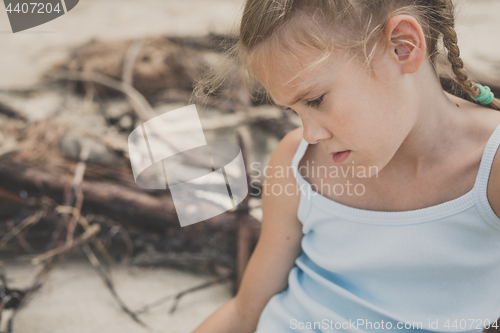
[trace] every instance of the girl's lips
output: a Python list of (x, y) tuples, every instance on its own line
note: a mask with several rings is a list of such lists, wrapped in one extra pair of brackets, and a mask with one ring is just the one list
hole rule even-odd
[(346, 160), (347, 158), (350, 154), (350, 150), (348, 150), (344, 151), (335, 153), (332, 154), (332, 160), (336, 163), (340, 163)]

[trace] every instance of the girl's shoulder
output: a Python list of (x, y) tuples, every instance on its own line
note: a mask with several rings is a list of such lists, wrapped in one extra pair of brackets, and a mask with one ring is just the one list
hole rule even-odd
[(303, 127), (299, 127), (287, 133), (281, 140), (274, 150), (273, 155), (278, 155), (280, 159), (284, 162), (279, 164), (290, 165), (293, 158), (303, 138)]
[[(498, 138), (495, 138), (494, 144), (491, 150), (482, 154), (483, 158), (489, 157), (487, 154), (493, 154), (493, 161), (484, 161), (492, 164), (485, 165), (486, 168), (490, 167), (487, 188), (487, 198), (491, 207), (497, 216), (500, 217), (500, 158)], [(499, 111), (488, 109), (492, 111), (486, 111), (483, 128), (484, 128), (481, 149), (484, 152), (487, 142), (493, 139), (492, 134), (496, 131), (500, 131), (500, 113)]]
[[(269, 205), (273, 207), (272, 211), (281, 210), (279, 207), (290, 210), (292, 212), (297, 212), (300, 200), (300, 190), (294, 175), (292, 164), (293, 164), (293, 159), (302, 141), (302, 129), (301, 127), (288, 132), (278, 144), (271, 155), (268, 165), (264, 168), (264, 181), (262, 185), (262, 202), (263, 208)], [(289, 219), (296, 220), (296, 217), (292, 218), (290, 215)]]
[(493, 163), (488, 183), (487, 192), (488, 197), (491, 207), (497, 216), (500, 217), (500, 154), (497, 153)]
[(295, 183), (292, 166), (294, 157), (303, 139), (303, 127), (299, 127), (287, 133), (280, 141), (272, 153), (268, 164), (265, 170), (265, 175), (269, 183), (270, 178), (285, 178), (290, 183)]

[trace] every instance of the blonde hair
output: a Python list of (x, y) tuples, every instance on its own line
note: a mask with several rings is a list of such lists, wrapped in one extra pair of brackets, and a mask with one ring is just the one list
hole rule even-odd
[[(457, 43), (457, 35), (454, 27), (455, 21), (453, 0), (295, 0), (246, 0), (237, 42), (227, 52), (228, 59), (218, 67), (213, 67), (201, 77), (194, 88), (193, 97), (205, 97), (216, 93), (228, 79), (240, 81), (254, 98), (252, 92), (257, 88), (257, 80), (250, 66), (257, 51), (264, 50), (269, 53), (277, 50), (284, 51), (293, 56), (292, 45), (311, 47), (319, 52), (318, 60), (311, 66), (319, 65), (328, 59), (334, 50), (346, 50), (356, 55), (363, 55), (366, 65), (370, 66), (382, 38), (385, 26), (391, 17), (401, 14), (407, 14), (416, 18), (423, 28), (426, 37), (427, 53), (437, 75), (436, 59), (439, 54), (438, 44), (441, 39), (457, 86), (471, 98), (477, 97), (480, 92), (476, 85), (469, 77), (464, 66)], [(500, 100), (496, 98), (487, 106), (500, 111)]]

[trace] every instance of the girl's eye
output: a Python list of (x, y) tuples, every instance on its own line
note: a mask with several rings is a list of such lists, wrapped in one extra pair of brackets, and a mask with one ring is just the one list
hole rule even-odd
[(323, 100), (324, 96), (325, 95), (323, 95), (318, 98), (314, 100), (309, 101), (305, 104), (309, 107), (316, 107), (320, 105)]

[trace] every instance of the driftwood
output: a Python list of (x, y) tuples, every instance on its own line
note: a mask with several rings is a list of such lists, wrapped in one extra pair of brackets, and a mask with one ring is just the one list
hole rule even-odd
[[(204, 37), (168, 37), (144, 38), (140, 40), (111, 41), (100, 41), (94, 40), (75, 49), (66, 63), (56, 65), (57, 68), (74, 70), (86, 73), (100, 73), (116, 80), (124, 79), (133, 76), (133, 86), (153, 104), (161, 102), (186, 102), (190, 100), (193, 84), (199, 80), (204, 72), (210, 65), (214, 56), (226, 50), (234, 44), (236, 38), (229, 36), (212, 34)], [(194, 102), (208, 106), (215, 106), (224, 111), (246, 110), (251, 106), (255, 104), (242, 85), (232, 83), (224, 84), (215, 96), (204, 99), (195, 99)], [(112, 96), (115, 92), (98, 83), (93, 85), (97, 93), (104, 96)], [(82, 91), (85, 85), (78, 84), (78, 90)], [(135, 60), (131, 66), (126, 65), (131, 59)]]
[[(81, 211), (83, 200), (83, 191), (81, 187), (84, 176), (86, 165), (86, 161), (89, 155), (89, 146), (83, 148), (80, 154), (80, 160), (76, 168), (71, 185), (71, 190), (65, 198), (65, 206), (54, 207), (62, 216), (54, 232), (50, 244), (54, 247), (44, 253), (33, 258), (27, 257), (23, 257), (9, 261), (19, 262), (27, 259), (34, 265), (44, 264), (36, 276), (32, 285), (22, 292), (24, 295), (9, 321), (10, 332), (12, 329), (12, 321), (17, 312), (30, 298), (40, 287), (52, 269), (66, 256), (77, 247), (81, 247), (91, 263), (104, 281), (107, 287), (124, 312), (128, 314), (132, 319), (143, 326), (147, 327), (125, 304), (119, 296), (116, 291), (110, 275), (102, 266), (87, 242), (91, 240), (111, 266), (114, 263), (102, 242), (96, 238), (101, 230), (100, 224), (95, 223), (90, 225), (86, 219), (81, 216)], [(27, 218), (17, 227), (11, 233), (17, 236), (21, 230), (30, 226), (38, 222), (45, 213), (38, 212), (31, 218)], [(75, 239), (76, 224), (81, 224), (84, 230), (82, 234)], [(4, 245), (9, 241), (8, 234), (2, 238), (1, 244)], [(3, 296), (0, 306), (0, 319), (4, 303)], [(3, 266), (6, 262), (0, 260), (0, 266)]]
[[(204, 249), (209, 249), (207, 253), (216, 265), (233, 266), (234, 262), (225, 255), (234, 252), (233, 247), (236, 242), (236, 231), (237, 227), (235, 214), (230, 211), (200, 223), (180, 228), (171, 196), (166, 190), (157, 195), (153, 195), (137, 187), (133, 189), (127, 186), (107, 181), (83, 180), (81, 184), (82, 192), (85, 198), (82, 209), (93, 213), (107, 216), (116, 221), (120, 221), (126, 226), (146, 230), (154, 230), (166, 236), (166, 250), (176, 252), (200, 253)], [(8, 163), (0, 161), (0, 182), (5, 190), (15, 193), (25, 190), (30, 196), (49, 195), (57, 201), (63, 200), (66, 184), (72, 180), (68, 177), (63, 177), (39, 170), (35, 168), (13, 163)], [(253, 235), (259, 235), (260, 223), (255, 220), (252, 224)]]
[(120, 80), (116, 80), (109, 76), (101, 73), (72, 71), (68, 70), (55, 70), (47, 73), (46, 75), (50, 77), (62, 79), (83, 81), (86, 82), (93, 82), (101, 84), (103, 86), (120, 91), (127, 95), (137, 114), (143, 119), (149, 120), (155, 116), (154, 112), (147, 100), (133, 87), (129, 84)]
[[(0, 242), (8, 250), (14, 245), (21, 245), (25, 252), (32, 252), (29, 236), (33, 225), (55, 227), (50, 234), (45, 253), (18, 257), (13, 260), (28, 260), (42, 267), (27, 293), (31, 296), (43, 283), (50, 272), (72, 251), (80, 246), (122, 309), (134, 320), (142, 324), (136, 313), (130, 310), (117, 294), (110, 275), (103, 264), (113, 265), (113, 258), (106, 247), (106, 240), (119, 232), (127, 248), (127, 259), (131, 260), (134, 246), (144, 239), (143, 229), (161, 235), (156, 243), (146, 240), (143, 248), (139, 245), (136, 249), (145, 250), (142, 256), (135, 256), (133, 264), (152, 265), (162, 264), (215, 273), (223, 269), (231, 272), (214, 281), (176, 294), (171, 313), (183, 295), (232, 278), (236, 291), (247, 263), (260, 231), (260, 223), (249, 215), (248, 197), (237, 209), (181, 229), (169, 191), (142, 190), (134, 183), (130, 167), (121, 165), (105, 167), (93, 165), (85, 141), (79, 141), (80, 145), (72, 158), (80, 157), (78, 164), (64, 159), (57, 145), (64, 134), (74, 129), (54, 126), (58, 113), (41, 121), (31, 121), (19, 116), (23, 113), (4, 106), (2, 113), (27, 125), (8, 133), (16, 141), (16, 150), (0, 157), (0, 196), (22, 207), (24, 201), (47, 196), (53, 203), (48, 210), (38, 207), (34, 214), (16, 224), (12, 218), (3, 224), (7, 227)], [(193, 55), (200, 51), (213, 52), (209, 43), (192, 39), (189, 46), (182, 40), (164, 40), (156, 43), (146, 40), (109, 45), (124, 51), (120, 54), (97, 51), (102, 46), (90, 45), (88, 49), (73, 56), (66, 70), (52, 71), (50, 75), (68, 83), (68, 95), (73, 91), (70, 82), (85, 81), (85, 99), (81, 111), (103, 97), (98, 95), (114, 90), (124, 93), (131, 103), (136, 119), (146, 121), (154, 116), (151, 101), (167, 96), (180, 99), (190, 98), (191, 84), (206, 64), (203, 55)], [(279, 113), (270, 116), (268, 109), (259, 112), (238, 112), (205, 124), (208, 130), (239, 126), (245, 123), (255, 123), (275, 117), (279, 121), (288, 120)], [(213, 97), (215, 102), (224, 101), (228, 111), (250, 110), (249, 96), (244, 97), (239, 86), (229, 92), (238, 96), (229, 101), (223, 96)], [(126, 142), (120, 138), (102, 137), (97, 134), (86, 133), (120, 153), (120, 158), (127, 160)], [(240, 134), (240, 143), (246, 163), (249, 146)], [(274, 127), (271, 131), (279, 135), (285, 135)], [(214, 49), (228, 47), (219, 43)], [(182, 75), (190, 85), (183, 85)], [(109, 56), (109, 62), (98, 58)], [(46, 223), (52, 219), (53, 225)], [(128, 231), (135, 234), (131, 238)]]
[(22, 112), (11, 107), (2, 103), (0, 103), (0, 113), (5, 115), (11, 118), (20, 120), (27, 121), (27, 119), (25, 115)]
[[(145, 193), (141, 193), (140, 189), (134, 190), (127, 187), (110, 182), (100, 181), (83, 181), (81, 186), (85, 197), (86, 204), (93, 206), (100, 212), (102, 211), (107, 213), (111, 216), (122, 219), (126, 217), (129, 221), (142, 222), (146, 219), (146, 224), (155, 225), (159, 223), (175, 223), (177, 219), (172, 200), (168, 195), (160, 196), (153, 196)], [(0, 182), (3, 188), (8, 189), (15, 193), (23, 189), (35, 195), (45, 192), (56, 198), (61, 199), (63, 195), (66, 185), (65, 179), (58, 175), (45, 172), (35, 168), (15, 163), (0, 162)]]
[[(101, 176), (113, 175), (113, 179), (99, 179), (99, 174), (94, 174), (94, 181), (88, 177), (80, 183), (81, 196), (76, 193), (69, 194), (77, 199), (78, 212), (67, 223), (73, 231), (77, 223), (82, 223), (79, 214), (80, 209), (95, 214), (107, 216), (113, 220), (124, 221), (123, 225), (153, 230), (167, 235), (167, 251), (186, 254), (196, 257), (198, 253), (207, 252), (212, 263), (228, 267), (234, 267), (236, 258), (226, 255), (233, 252), (236, 241), (238, 224), (234, 223), (242, 213), (229, 212), (203, 222), (180, 229), (172, 199), (168, 191), (158, 192), (140, 189), (132, 181), (131, 171), (121, 174), (110, 168), (101, 168)], [(25, 158), (3, 159), (0, 163), (0, 181), (5, 188), (12, 192), (26, 191), (28, 196), (48, 195), (57, 201), (67, 201), (67, 185), (70, 181), (68, 171), (72, 164), (64, 161), (49, 161), (43, 158), (48, 152), (40, 149), (38, 158), (28, 163)], [(103, 74), (95, 73), (81, 73), (74, 71), (51, 72), (61, 77), (79, 80), (98, 82), (122, 92), (132, 100), (137, 116), (146, 121), (151, 115), (151, 108), (148, 101), (128, 83), (112, 79)], [(262, 115), (251, 113), (251, 116), (237, 116), (235, 120), (207, 126), (213, 130), (225, 126), (236, 126), (242, 121), (254, 119), (268, 118), (269, 110), (263, 110)], [(131, 83), (136, 78), (129, 73), (134, 56), (130, 56), (130, 60), (125, 65), (124, 78)], [(258, 235), (261, 225), (253, 219), (249, 230), (254, 237)], [(36, 141), (36, 145), (44, 141), (45, 127), (41, 126), (37, 131), (42, 134)], [(93, 167), (87, 169), (90, 173), (100, 169)], [(26, 130), (25, 137), (34, 137)], [(85, 197), (86, 202), (82, 203), (81, 197)], [(119, 147), (123, 153), (126, 147)], [(54, 149), (47, 145), (45, 149)], [(67, 204), (72, 205), (73, 198)], [(80, 171), (79, 178), (84, 178)], [(30, 145), (25, 145), (28, 150)]]
[(166, 37), (167, 40), (177, 45), (188, 47), (198, 50), (205, 51), (213, 51), (222, 53), (228, 51), (237, 41), (237, 37), (235, 36), (211, 33), (206, 36), (180, 37)]
[[(59, 70), (47, 73), (48, 76), (57, 77), (74, 80), (89, 82), (97, 82), (107, 87), (123, 92), (127, 97), (129, 101), (132, 105), (136, 115), (140, 119), (145, 122), (156, 116), (153, 109), (147, 100), (134, 88), (130, 84), (132, 77), (128, 69), (124, 74), (124, 76), (129, 82), (115, 80), (103, 74), (97, 73), (82, 73), (74, 71), (69, 71)], [(203, 161), (198, 160), (196, 156), (190, 156), (185, 159), (192, 165), (203, 165)], [(171, 142), (162, 139), (163, 144), (171, 147), (176, 151), (182, 151), (181, 147), (174, 146)], [(162, 128), (155, 123), (150, 123), (150, 125), (157, 134), (162, 133)], [(125, 64), (125, 67), (132, 67), (132, 64)]]

